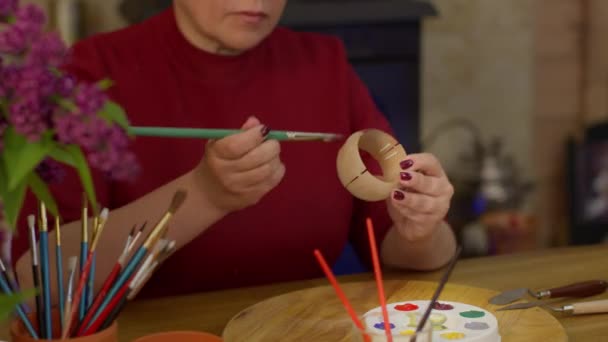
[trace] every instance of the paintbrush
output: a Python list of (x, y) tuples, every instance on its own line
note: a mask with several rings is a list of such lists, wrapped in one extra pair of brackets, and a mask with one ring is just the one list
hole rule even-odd
[(51, 296), (50, 285), (50, 267), (49, 256), (48, 233), (48, 227), (45, 203), (41, 201), (39, 205), (40, 217), (39, 237), (40, 253), (40, 265), (43, 295), (42, 296), (43, 300), (44, 324), (44, 337), (48, 339), (52, 338)]
[[(80, 278), (84, 272), (85, 264), (87, 260), (88, 250), (88, 203), (87, 199), (86, 194), (83, 193), (82, 215), (81, 222), (81, 239), (80, 262)], [(83, 319), (86, 309), (86, 304), (85, 299), (86, 293), (84, 292), (76, 295), (82, 297), (75, 301), (80, 304), (78, 312), (79, 321)]]
[[(424, 327), (436, 302), (440, 295), (452, 272), (455, 266), (460, 254), (462, 250), (462, 246), (458, 246), (455, 253), (452, 258), (447, 268), (440, 281), (438, 286), (433, 295), (431, 300), (422, 317), (416, 329), (416, 333), (419, 333)], [(416, 338), (414, 335), (412, 342), (416, 342)]]
[[(108, 217), (109, 212), (107, 208), (104, 208), (100, 215), (100, 221), (98, 229), (98, 232), (95, 236), (95, 238), (92, 242), (91, 248), (88, 252), (83, 270), (80, 275), (77, 288), (76, 287), (75, 298), (70, 311), (74, 314), (81, 304), (81, 300), (85, 300), (82, 295), (87, 281), (90, 269), (92, 263), (93, 255), (96, 249), (102, 232)], [(73, 314), (71, 319), (67, 321), (66, 329), (69, 333), (71, 327), (73, 326), (73, 322), (76, 321), (77, 315)], [(84, 312), (83, 315), (84, 318)]]
[(69, 258), (68, 265), (68, 269), (69, 275), (67, 292), (65, 306), (65, 312), (63, 317), (62, 315), (62, 326), (63, 326), (61, 335), (62, 339), (66, 339), (69, 332), (68, 328), (68, 323), (71, 319), (72, 315), (73, 287), (74, 279), (78, 260), (76, 256), (74, 256)]
[(335, 276), (331, 270), (325, 259), (322, 254), (319, 250), (315, 249), (313, 253), (326, 276), (344, 307), (355, 325), (361, 332), (364, 337), (365, 341), (368, 341), (370, 337), (366, 332), (363, 324), (357, 315), (354, 309), (348, 300), (345, 294), (341, 288)]
[(125, 293), (120, 296), (118, 300), (111, 302), (108, 308), (112, 308), (108, 313), (102, 324), (99, 327), (93, 326), (89, 329), (89, 332), (95, 332), (103, 330), (109, 327), (116, 319), (120, 314), (126, 305), (128, 301), (133, 300), (159, 265), (163, 263), (173, 251), (176, 245), (175, 241), (161, 240), (155, 245), (153, 256), (150, 263), (142, 265), (130, 283)]
[[(150, 233), (144, 242), (135, 253), (133, 257), (129, 261), (123, 271), (118, 277), (116, 281), (108, 292), (108, 294), (88, 324), (89, 326), (97, 320), (106, 307), (117, 293), (130, 278), (134, 271), (138, 266), (147, 252), (153, 247), (160, 237), (163, 232), (165, 227), (174, 214), (185, 201), (187, 192), (185, 190), (179, 189), (174, 195), (168, 209)], [(89, 327), (86, 325), (85, 329)]]
[(118, 315), (124, 307), (130, 294), (143, 282), (147, 275), (155, 268), (158, 263), (157, 257), (165, 250), (169, 243), (169, 241), (161, 238), (154, 246), (146, 259), (132, 278), (126, 282), (105, 308), (95, 322), (86, 328), (80, 330), (75, 336), (84, 336), (104, 329), (109, 326)]
[(388, 342), (392, 342), (393, 339), (390, 327), (390, 324), (384, 291), (381, 269), (379, 259), (375, 237), (372, 222), (370, 218), (367, 218), (366, 221), (371, 254), (374, 271), (378, 292), (379, 299), (381, 306), (382, 314), (384, 322), (384, 328), (387, 339)]
[(127, 254), (131, 252), (139, 239), (143, 233), (144, 230), (147, 224), (147, 221), (145, 221), (139, 230), (133, 238), (131, 242), (129, 244), (127, 250)]
[[(214, 139), (224, 138), (230, 135), (236, 134), (245, 131), (238, 129), (215, 129), (193, 128), (159, 127), (129, 127), (130, 133), (140, 136), (151, 136), (160, 137), (183, 138)], [(332, 133), (306, 132), (287, 131), (270, 131), (267, 135), (267, 139), (283, 141), (317, 141), (330, 142), (342, 139), (343, 135)]]
[[(93, 300), (94, 290), (95, 271), (96, 261), (96, 252), (93, 252), (92, 257), (92, 262), (91, 267), (88, 278), (88, 283), (85, 289), (85, 295), (86, 301), (85, 308), (85, 312), (82, 312), (80, 316), (80, 320), (83, 319), (87, 309), (91, 306)], [(99, 229), (100, 218), (96, 215), (93, 220), (93, 235), (92, 239), (93, 241), (98, 233)]]
[[(20, 305), (16, 305), (16, 310), (18, 315), (22, 321), (26, 329), (32, 337), (38, 341), (39, 337), (31, 322), (27, 316), (23, 309)], [(5, 295), (9, 296), (13, 294), (10, 287), (8, 283), (8, 279), (5, 279), (4, 274), (6, 270), (3, 262), (0, 259), (0, 267), (4, 273), (0, 277), (0, 287), (5, 294)]]
[(141, 235), (146, 223), (144, 223), (135, 236), (131, 240), (130, 238), (133, 234), (133, 228), (128, 237), (122, 252), (117, 262), (104, 282), (100, 290), (96, 296), (92, 304), (88, 309), (84, 317), (81, 321), (77, 329), (77, 335), (82, 334), (88, 325), (96, 311), (102, 303), (111, 287), (122, 270), (125, 263), (129, 255), (130, 250), (136, 242), (140, 235)]
[(30, 241), (30, 248), (32, 264), (33, 284), (36, 289), (37, 289), (35, 297), (36, 303), (36, 311), (37, 317), (40, 336), (47, 336), (44, 332), (44, 326), (45, 328), (44, 319), (42, 293), (41, 289), (40, 278), (39, 262), (38, 253), (38, 246), (36, 236), (35, 219), (35, 215), (28, 215), (27, 220), (29, 229)]
[(64, 297), (63, 274), (62, 256), (61, 239), (61, 231), (59, 218), (57, 215), (55, 218), (56, 244), (56, 271), (57, 281), (58, 301), (58, 305), (61, 329), (63, 329), (64, 305)]

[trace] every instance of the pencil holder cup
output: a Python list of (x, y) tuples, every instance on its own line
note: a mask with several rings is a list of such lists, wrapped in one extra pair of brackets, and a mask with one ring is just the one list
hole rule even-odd
[(170, 332), (166, 332), (153, 334), (141, 337), (132, 342), (171, 342), (175, 341), (184, 342), (222, 342), (223, 340), (221, 337), (211, 334), (203, 332), (189, 331), (174, 331)]
[[(43, 340), (53, 342), (118, 342), (118, 327), (116, 321), (109, 327), (94, 334), (80, 337), (61, 339), (61, 335), (60, 316), (58, 311), (54, 310), (52, 313), (52, 319), (53, 339), (47, 340), (42, 336), (37, 340), (32, 337), (19, 317), (13, 318), (10, 325), (10, 342), (39, 342)], [(36, 332), (40, 330), (38, 325), (36, 312), (33, 312), (27, 315)]]

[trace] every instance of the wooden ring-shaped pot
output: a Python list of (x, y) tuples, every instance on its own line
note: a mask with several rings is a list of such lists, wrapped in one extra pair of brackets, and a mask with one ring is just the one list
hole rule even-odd
[[(380, 201), (388, 198), (393, 190), (398, 187), (400, 170), (400, 162), (406, 158), (406, 152), (402, 145), (392, 136), (378, 129), (369, 129), (352, 133), (340, 149), (337, 158), (337, 170), (339, 179), (345, 188), (354, 196), (365, 201)], [(382, 176), (378, 177), (370, 173), (362, 160), (359, 150), (367, 151), (378, 163), (382, 170)]]

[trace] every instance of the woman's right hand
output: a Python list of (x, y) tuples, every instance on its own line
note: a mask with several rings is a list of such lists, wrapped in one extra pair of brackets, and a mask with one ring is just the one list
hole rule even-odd
[(209, 140), (205, 147), (205, 153), (201, 162), (194, 172), (201, 185), (201, 189), (218, 209), (227, 212), (236, 211), (258, 203), (264, 196), (281, 182), (285, 173), (285, 167), (280, 158), (280, 143), (275, 140), (264, 140), (269, 130), (267, 126), (262, 125), (256, 118), (250, 117), (241, 128), (245, 131), (217, 140)]

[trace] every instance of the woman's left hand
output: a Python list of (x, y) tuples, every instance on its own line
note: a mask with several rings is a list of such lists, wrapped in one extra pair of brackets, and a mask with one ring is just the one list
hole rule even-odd
[(400, 163), (402, 171), (400, 175), (400, 188), (393, 191), (387, 200), (389, 213), (399, 233), (410, 241), (424, 240), (432, 236), (444, 219), (449, 209), (454, 190), (439, 161), (434, 155), (428, 153), (410, 154), (407, 159)]

